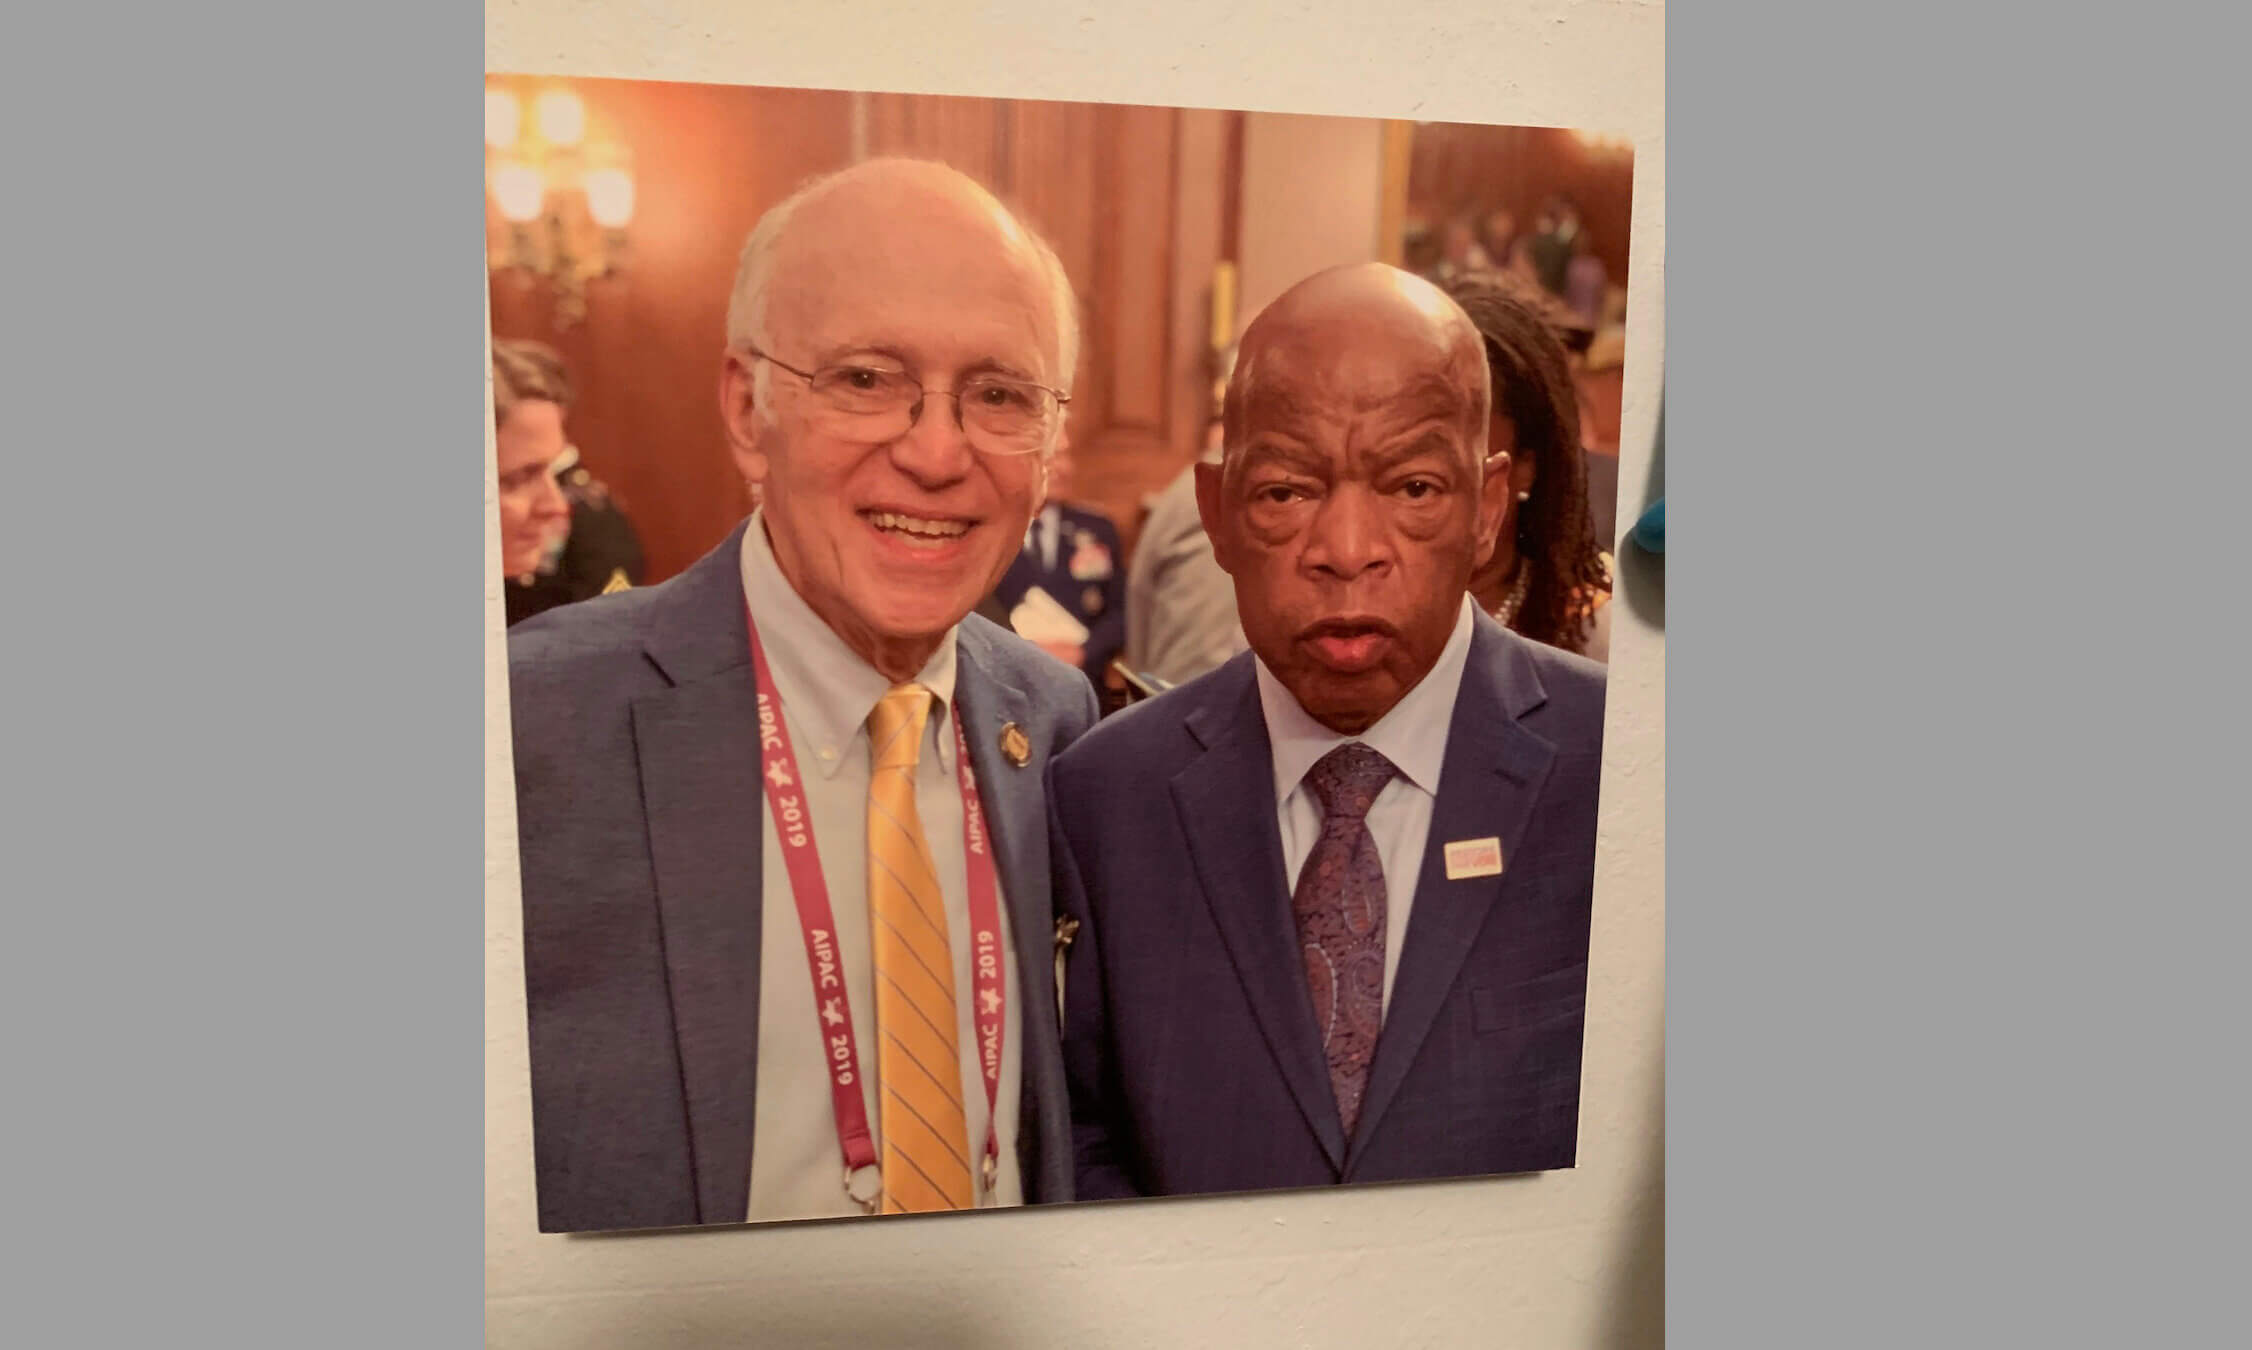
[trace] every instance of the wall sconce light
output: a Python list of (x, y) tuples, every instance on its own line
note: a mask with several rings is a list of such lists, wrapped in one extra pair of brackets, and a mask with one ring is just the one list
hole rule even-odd
[(589, 139), (585, 103), (575, 91), (559, 88), (544, 90), (531, 102), (529, 120), (517, 95), (505, 89), (487, 88), (485, 114), (488, 193), (507, 228), (490, 250), (489, 263), (495, 271), (514, 269), (545, 280), (555, 289), (554, 326), (566, 330), (585, 318), (588, 284), (621, 271), (636, 197), (629, 152), (621, 145)]

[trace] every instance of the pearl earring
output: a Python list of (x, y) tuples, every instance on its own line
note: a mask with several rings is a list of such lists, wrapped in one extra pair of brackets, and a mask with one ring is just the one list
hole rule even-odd
[(1516, 500), (1520, 503), (1528, 501), (1531, 495), (1530, 490), (1521, 491), (1516, 494)]

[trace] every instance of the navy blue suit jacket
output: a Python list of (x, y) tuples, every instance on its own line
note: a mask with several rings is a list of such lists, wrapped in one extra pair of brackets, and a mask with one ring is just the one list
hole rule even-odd
[[(1044, 567), (1036, 548), (1022, 549), (994, 591), (1005, 609), (1013, 609), (1035, 584), (1045, 590), (1089, 630), (1082, 669), (1098, 685), (1110, 661), (1123, 650), (1125, 641), (1125, 575), (1118, 531), (1104, 515), (1067, 505), (1061, 506), (1061, 534), (1054, 567)], [(1073, 563), (1079, 535), (1090, 536), (1097, 547), (1085, 551), (1087, 576), (1074, 576)]]
[[(542, 1232), (743, 1222), (754, 1141), (762, 903), (792, 899), (761, 896), (764, 817), (753, 670), (748, 654), (738, 527), (720, 547), (667, 583), (556, 608), (509, 631), (512, 720), (518, 806), (538, 1211)], [(958, 629), (957, 697), (1015, 934), (1024, 1044), (1018, 1149), (1028, 1203), (1071, 1199), (1065, 1087), (1053, 1005), (1053, 914), (1041, 778), (1047, 758), (1095, 721), (1093, 690), (1030, 644), (972, 615)], [(1001, 757), (998, 734), (1011, 721), (1026, 732), (1033, 758), (1021, 769)]]
[[(1544, 1170), (1574, 1162), (1605, 680), (1600, 664), (1516, 637), (1481, 613), (1454, 711), (1424, 860), (1358, 1126), (1348, 1140), (1330, 1086), (1286, 885), (1269, 744), (1249, 652), (1173, 691), (1111, 717), (1050, 765), (1049, 803), (1058, 899), (1080, 924), (1066, 963), (1066, 1048), (1079, 1199), (1198, 1193)], [(1443, 844), (1492, 837), (1502, 840), (1502, 875), (1449, 881)]]

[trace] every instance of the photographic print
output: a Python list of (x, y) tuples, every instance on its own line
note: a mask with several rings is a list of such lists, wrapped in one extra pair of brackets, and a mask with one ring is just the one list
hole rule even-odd
[(1596, 132), (1198, 109), (488, 74), (486, 208), (494, 431), (539, 1229), (578, 1232), (865, 1217), (1550, 1171), (1575, 1164), (1613, 582), (1633, 148)]

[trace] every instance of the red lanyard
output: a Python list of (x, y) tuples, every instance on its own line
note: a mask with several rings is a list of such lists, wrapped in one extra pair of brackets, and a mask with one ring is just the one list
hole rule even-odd
[[(746, 620), (757, 682), (757, 705), (765, 791), (795, 897), (817, 1007), (819, 1034), (825, 1046), (847, 1193), (873, 1214), (881, 1192), (855, 1194), (854, 1175), (880, 1166), (868, 1122), (850, 1007), (835, 946), (835, 927), (828, 889), (815, 846), (810, 810), (799, 790), (799, 773), (773, 679), (747, 605)], [(958, 709), (952, 715), (963, 815), (973, 953), (973, 1021), (989, 1113), (982, 1172), (985, 1191), (992, 1193), (998, 1168), (997, 1101), (1007, 1001), (995, 870)]]

